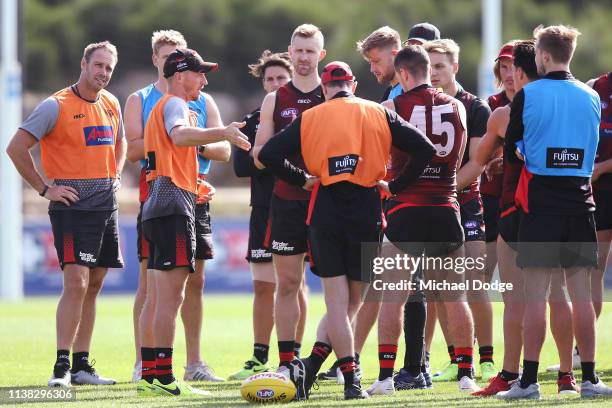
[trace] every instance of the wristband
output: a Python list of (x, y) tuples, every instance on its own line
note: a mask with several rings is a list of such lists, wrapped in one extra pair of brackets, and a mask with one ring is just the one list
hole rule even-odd
[(42, 197), (44, 197), (49, 188), (49, 186), (47, 185), (45, 185), (44, 189), (38, 194)]

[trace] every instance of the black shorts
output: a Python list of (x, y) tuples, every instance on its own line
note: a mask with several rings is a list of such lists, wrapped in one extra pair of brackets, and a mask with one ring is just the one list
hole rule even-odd
[(593, 190), (593, 194), (596, 207), (595, 214), (595, 219), (596, 227), (597, 231), (600, 231), (612, 229), (612, 190)]
[(91, 211), (69, 210), (49, 211), (49, 213), (55, 245), (59, 261), (62, 269), (68, 264), (77, 264), (91, 268), (95, 267), (120, 268), (124, 267), (119, 245), (119, 236), (117, 220), (118, 210)]
[(594, 217), (593, 213), (573, 216), (563, 215), (536, 215), (523, 213), (520, 218), (518, 237), (518, 245), (517, 266), (522, 268), (533, 267), (565, 268), (587, 266), (597, 266), (597, 242)]
[(483, 207), (482, 202), (479, 198), (475, 198), (460, 205), (461, 222), (463, 229), (466, 242), (477, 241), (485, 241), (485, 225), (483, 215)]
[(484, 211), (483, 213), (484, 217), (485, 229), (485, 238), (486, 242), (494, 242), (497, 240), (498, 230), (498, 225), (497, 225), (500, 213), (500, 205), (499, 203), (500, 199), (498, 196), (494, 196), (486, 194), (481, 195), (483, 206)]
[(269, 207), (263, 206), (252, 206), (249, 223), (249, 234), (247, 254), (245, 258), (248, 262), (255, 263), (263, 263), (272, 261), (272, 254), (264, 244), (266, 239), (266, 235), (269, 230)]
[(271, 199), (270, 214), (271, 221), (270, 228), (270, 236), (268, 248), (272, 254), (285, 255), (293, 255), (306, 253), (308, 248), (307, 243), (308, 231), (306, 221), (308, 213), (309, 200), (285, 200), (280, 198), (273, 194)]
[(382, 209), (380, 195), (376, 187), (368, 188), (345, 182), (341, 182), (327, 187), (321, 186), (313, 195), (314, 201), (309, 231), (310, 248), (315, 267), (313, 273), (322, 278), (328, 278), (340, 276), (346, 276), (349, 280), (367, 282), (371, 282), (373, 258), (379, 253), (382, 222)]
[(520, 217), (522, 212), (513, 205), (502, 209), (498, 223), (499, 234), (503, 239), (512, 249), (517, 250), (518, 234), (520, 222)]
[(214, 256), (212, 232), (209, 203), (202, 204), (197, 204), (195, 208), (195, 223), (196, 247), (195, 258), (197, 259), (206, 260), (213, 259)]
[(148, 269), (165, 270), (169, 270), (180, 267), (188, 267), (191, 273), (195, 271), (195, 248), (196, 244), (195, 231), (195, 224), (192, 218), (182, 215), (171, 215), (163, 217), (150, 219), (143, 222), (143, 228), (144, 234), (150, 245), (150, 254), (148, 260)]
[(140, 202), (140, 209), (137, 218), (137, 225), (136, 223), (137, 231), (137, 253), (139, 261), (140, 262), (149, 257), (149, 243), (144, 236), (144, 233), (142, 229), (142, 210), (144, 203)]
[(384, 235), (399, 249), (412, 256), (421, 256), (425, 250), (427, 256), (433, 257), (446, 255), (461, 247), (464, 241), (464, 235), (460, 220), (459, 205), (449, 206), (406, 206), (402, 203), (390, 200), (386, 204), (385, 213), (387, 221), (387, 228)]

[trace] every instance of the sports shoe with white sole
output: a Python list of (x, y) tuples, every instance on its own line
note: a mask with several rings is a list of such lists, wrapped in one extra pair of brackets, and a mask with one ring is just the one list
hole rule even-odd
[(51, 378), (49, 379), (48, 384), (49, 387), (54, 387), (69, 388), (71, 385), (71, 376), (69, 364), (64, 366), (55, 366), (53, 374)]
[(366, 399), (370, 397), (370, 396), (366, 391), (362, 390), (360, 382), (358, 380), (349, 387), (344, 390), (344, 400), (361, 399)]
[(540, 385), (537, 383), (531, 384), (526, 388), (521, 388), (520, 381), (516, 381), (511, 387), (509, 391), (502, 391), (496, 394), (494, 398), (507, 400), (520, 399), (530, 399), (537, 400), (541, 399), (540, 389)]
[(497, 375), (497, 371), (496, 370), (493, 362), (484, 362), (480, 364), (480, 368), (481, 378), (483, 382), (487, 382)]
[(366, 391), (369, 396), (375, 395), (391, 395), (395, 393), (394, 383), (392, 377), (388, 377), (383, 380), (376, 380)]
[(464, 392), (468, 392), (470, 393), (480, 391), (481, 389), (476, 383), (473, 379), (467, 376), (463, 376), (458, 382), (458, 387), (460, 391)]
[(204, 361), (201, 361), (185, 367), (185, 371), (183, 379), (185, 381), (196, 381), (219, 382), (225, 382), (225, 379), (216, 375), (213, 369)]
[(605, 384), (600, 378), (599, 380), (595, 385), (589, 381), (583, 382), (581, 385), (581, 398), (590, 398), (603, 396), (608, 397), (612, 397), (612, 388), (605, 385)]
[(141, 380), (142, 376), (142, 371), (141, 362), (136, 362), (133, 369), (132, 377), (132, 381), (133, 383), (137, 383)]
[(228, 378), (230, 380), (243, 380), (248, 378), (253, 375), (264, 372), (270, 371), (270, 366), (268, 362), (262, 363), (254, 356), (245, 362), (243, 368), (231, 374)]
[[(572, 358), (572, 369), (574, 370), (581, 369), (581, 360), (580, 356), (576, 347), (573, 349)], [(547, 372), (556, 372), (560, 371), (560, 366), (559, 364), (555, 364), (548, 367), (546, 369)]]
[(140, 379), (137, 383), (136, 393), (138, 397), (150, 397), (159, 395), (156, 388), (150, 383), (143, 379)]
[(154, 379), (151, 385), (152, 392), (164, 396), (182, 397), (189, 396), (209, 396), (213, 394), (209, 391), (194, 388), (187, 384), (185, 384), (176, 380), (169, 384), (161, 384), (158, 379)]
[(71, 372), (71, 382), (76, 385), (112, 385), (116, 384), (116, 379), (101, 377), (92, 366), (95, 364), (95, 360), (93, 360), (82, 367), (76, 372)]
[(456, 380), (458, 373), (458, 363), (449, 363), (443, 370), (437, 373), (432, 376), (432, 382), (441, 382), (452, 381)]

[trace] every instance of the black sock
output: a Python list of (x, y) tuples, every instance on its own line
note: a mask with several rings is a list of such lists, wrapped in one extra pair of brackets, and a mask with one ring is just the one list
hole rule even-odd
[(582, 381), (585, 382), (585, 381), (589, 381), (593, 384), (595, 384), (599, 381), (595, 373), (595, 363), (593, 362), (581, 362), (582, 374)]
[(523, 373), (521, 377), (520, 384), (521, 388), (526, 389), (529, 385), (537, 383), (538, 377), (538, 371), (539, 361), (533, 361), (523, 360)]
[(57, 350), (56, 361), (54, 365), (54, 377), (59, 378), (63, 377), (66, 371), (70, 370), (70, 354), (69, 350)]
[(84, 368), (88, 366), (88, 362), (89, 352), (78, 352), (72, 354), (72, 371), (76, 373), (77, 372), (82, 368)]
[(452, 344), (447, 346), (448, 353), (449, 355), (451, 365), (452, 364), (456, 363), (456, 357), (454, 347)]
[(309, 374), (316, 375), (320, 369), (322, 365), (331, 352), (332, 350), (331, 346), (323, 342), (315, 342), (314, 346), (308, 359), (310, 362), (310, 373), (306, 373)]
[(156, 348), (141, 347), (141, 378), (149, 383), (152, 383), (155, 377), (156, 373)]
[(256, 359), (263, 364), (267, 363), (268, 359), (269, 349), (269, 345), (264, 344), (260, 343), (255, 343), (254, 345), (254, 349), (253, 354)]
[(493, 363), (493, 346), (483, 346), (479, 347), (479, 354), (480, 358), (479, 363), (481, 364), (485, 362), (489, 362)]
[(514, 373), (504, 370), (502, 370), (500, 374), (500, 377), (504, 380), (508, 382), (518, 379), (519, 375), (518, 373)]
[(409, 298), (405, 305), (404, 312), (404, 326), (403, 326), (406, 349), (404, 357), (403, 367), (409, 370), (419, 367), (419, 371), (422, 362), (424, 349), (424, 334), (426, 319), (426, 304), (421, 300)]
[(279, 360), (281, 364), (284, 363), (290, 363), (293, 359), (295, 355), (294, 346), (295, 341), (292, 340), (288, 341), (278, 341)]
[(173, 348), (156, 348), (156, 377), (164, 386), (171, 383), (176, 380), (173, 375), (172, 364), (172, 360)]
[(355, 353), (355, 361), (358, 366), (360, 363), (360, 355), (359, 353)]
[(302, 344), (298, 342), (294, 342), (294, 354), (296, 358), (300, 358), (301, 345)]
[(352, 355), (338, 360), (339, 366), (343, 375), (345, 381), (344, 386), (345, 390), (349, 388), (354, 384), (355, 380), (355, 367), (356, 369), (355, 359)]

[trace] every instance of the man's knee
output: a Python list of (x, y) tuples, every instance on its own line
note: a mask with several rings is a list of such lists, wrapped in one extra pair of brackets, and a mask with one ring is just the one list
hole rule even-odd
[(296, 296), (300, 289), (302, 281), (302, 277), (297, 274), (293, 273), (279, 273), (278, 276), (278, 281), (277, 294), (282, 297), (287, 296)]
[(253, 281), (254, 292), (255, 298), (273, 298), (275, 293), (276, 287), (275, 283), (260, 281)]
[(84, 297), (88, 289), (89, 283), (89, 278), (88, 269), (84, 267), (75, 267), (66, 266), (64, 273), (64, 295), (80, 297)]
[(188, 278), (186, 284), (186, 291), (196, 294), (202, 294), (204, 287), (204, 273), (192, 273)]

